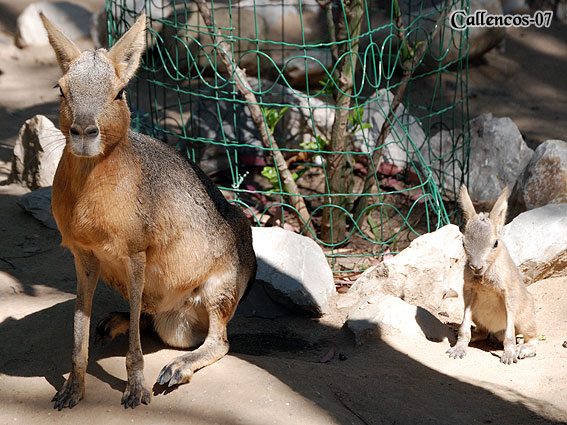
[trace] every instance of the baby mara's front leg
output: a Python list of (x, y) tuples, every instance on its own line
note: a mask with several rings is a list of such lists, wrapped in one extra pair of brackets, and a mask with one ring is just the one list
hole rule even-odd
[(503, 342), (504, 350), (500, 360), (502, 364), (503, 363), (508, 365), (513, 363), (517, 363), (518, 359), (518, 355), (516, 347), (515, 318), (511, 301), (509, 296), (505, 295), (504, 300), (506, 311), (506, 325), (504, 338)]
[(466, 350), (471, 339), (472, 314), (473, 302), (474, 304), (475, 294), (472, 288), (468, 288), (463, 294), (465, 303), (465, 307), (462, 322), (459, 329), (457, 343), (452, 347), (447, 350), (450, 358), (463, 358), (466, 354)]

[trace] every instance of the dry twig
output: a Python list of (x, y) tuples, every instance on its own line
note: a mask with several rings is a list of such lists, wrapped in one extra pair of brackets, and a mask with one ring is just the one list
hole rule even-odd
[(194, 0), (204, 21), (208, 28), (211, 37), (213, 41), (223, 52), (220, 57), (229, 75), (235, 75), (234, 81), (238, 90), (246, 101), (253, 120), (260, 133), (264, 146), (271, 149), (274, 156), (274, 162), (282, 178), (282, 187), (289, 195), (289, 202), (298, 212), (303, 222), (305, 228), (309, 229), (308, 235), (315, 238), (315, 231), (310, 220), (310, 214), (294, 180), (292, 175), (288, 168), (283, 155), (278, 145), (270, 131), (265, 124), (263, 114), (249, 83), (244, 69), (239, 68), (235, 63), (230, 47), (229, 42), (223, 39), (217, 42), (216, 37), (214, 24), (212, 18), (211, 12), (206, 0)]
[[(383, 145), (391, 130), (391, 124), (396, 118), (396, 111), (405, 93), (408, 84), (417, 66), (411, 66), (421, 62), (425, 54), (427, 48), (436, 37), (443, 26), (443, 22), (451, 9), (447, 6), (438, 19), (434, 29), (428, 42), (421, 43), (416, 50), (412, 59), (407, 60), (404, 64), (405, 69), (397, 91), (391, 103), (388, 115), (381, 128), (380, 133), (375, 146), (379, 147)], [(363, 189), (361, 193), (366, 194), (374, 191), (377, 184), (374, 173), (369, 172), (364, 182)], [(401, 12), (398, 7), (397, 25), (398, 27), (398, 36), (402, 46), (405, 41), (405, 28), (403, 24)], [(362, 196), (357, 201), (357, 206), (353, 217), (357, 219), (362, 213), (366, 207), (367, 202), (370, 197)], [(377, 170), (383, 158), (383, 149), (378, 148), (373, 153), (372, 160)]]

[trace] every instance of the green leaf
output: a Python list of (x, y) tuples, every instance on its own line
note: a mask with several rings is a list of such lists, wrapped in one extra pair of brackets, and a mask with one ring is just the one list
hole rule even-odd
[(261, 172), (261, 175), (266, 178), (274, 189), (276, 189), (280, 188), (279, 180), (278, 178), (278, 174), (275, 167), (271, 166), (264, 166)]
[(370, 214), (367, 217), (367, 221), (374, 236), (376, 241), (380, 241), (380, 228), (375, 222), (372, 218)]
[(271, 108), (266, 108), (262, 107), (262, 109), (267, 125), (273, 135), (276, 126), (286, 112), (289, 108), (289, 106), (285, 106), (287, 107), (282, 108), (278, 111), (277, 109)]

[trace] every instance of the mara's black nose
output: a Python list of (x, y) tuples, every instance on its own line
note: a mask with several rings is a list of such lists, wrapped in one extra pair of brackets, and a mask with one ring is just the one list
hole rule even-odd
[(70, 126), (70, 134), (74, 136), (81, 136), (89, 138), (94, 138), (98, 136), (100, 132), (98, 126), (94, 125), (81, 126), (81, 125), (75, 123)]

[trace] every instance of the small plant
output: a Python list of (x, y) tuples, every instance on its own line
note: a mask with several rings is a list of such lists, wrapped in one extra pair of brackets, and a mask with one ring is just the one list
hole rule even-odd
[(370, 123), (363, 123), (364, 111), (364, 107), (360, 105), (360, 107), (353, 109), (352, 113), (348, 116), (348, 120), (349, 124), (348, 131), (352, 134), (356, 132), (360, 129), (363, 130), (368, 129), (373, 127)]
[[(267, 191), (271, 192), (278, 191), (282, 191), (281, 183), (280, 178), (276, 169), (276, 167), (272, 166), (264, 166), (261, 172), (261, 175), (266, 178), (269, 182), (271, 184), (272, 188)], [(292, 177), (294, 181), (297, 181), (307, 170), (311, 168), (309, 165), (308, 167), (304, 167), (297, 171), (292, 173)]]
[(277, 109), (273, 108), (266, 108), (262, 107), (262, 112), (265, 118), (267, 125), (273, 135), (274, 131), (277, 124), (285, 114), (289, 108), (287, 105), (286, 107), (282, 108), (278, 111)]
[(329, 143), (329, 140), (321, 136), (317, 135), (316, 137), (316, 141), (312, 141), (304, 142), (300, 143), (300, 147), (301, 146), (307, 150), (320, 151), (321, 151), (325, 150)]

